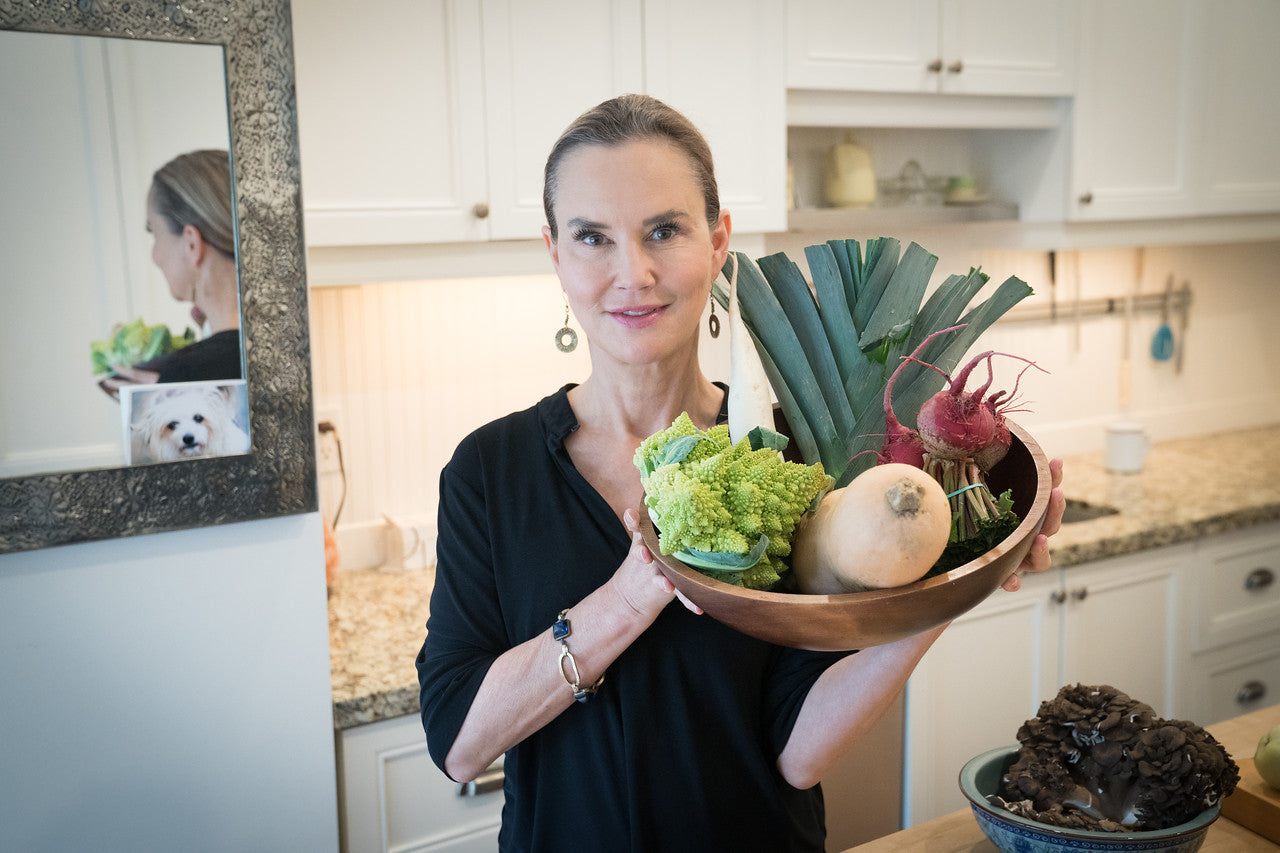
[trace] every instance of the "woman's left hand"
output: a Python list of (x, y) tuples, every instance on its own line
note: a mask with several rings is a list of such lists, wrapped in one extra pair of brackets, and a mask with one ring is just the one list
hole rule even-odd
[(144, 370), (123, 366), (113, 366), (111, 375), (99, 381), (99, 386), (114, 399), (119, 400), (120, 394), (120, 388), (126, 385), (145, 384), (154, 384), (158, 382), (159, 376), (158, 372)]
[(1052, 486), (1049, 503), (1041, 530), (1034, 540), (1026, 555), (1016, 571), (1005, 580), (1001, 587), (1008, 591), (1017, 591), (1021, 584), (1020, 576), (1024, 573), (1041, 573), (1047, 571), (1051, 564), (1048, 541), (1050, 537), (1059, 531), (1065, 508), (1065, 497), (1061, 488), (1063, 464), (1062, 459), (1054, 459), (1049, 462)]

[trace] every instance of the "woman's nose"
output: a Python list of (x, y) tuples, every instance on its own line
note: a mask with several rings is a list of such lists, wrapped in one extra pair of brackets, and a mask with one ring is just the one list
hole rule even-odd
[(627, 241), (620, 244), (618, 267), (615, 279), (618, 286), (638, 288), (649, 287), (656, 281), (652, 259), (642, 244), (634, 241)]

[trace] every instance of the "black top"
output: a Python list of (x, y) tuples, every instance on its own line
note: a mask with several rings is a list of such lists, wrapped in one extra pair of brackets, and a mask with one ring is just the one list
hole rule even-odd
[[(821, 672), (844, 653), (816, 653), (769, 645), (674, 603), (610, 666), (597, 696), (576, 704), (505, 754), (505, 803), (499, 843), (503, 851), (568, 850), (648, 851), (821, 851), (825, 835), (821, 789), (796, 790), (782, 779), (775, 766), (807, 692)], [(612, 509), (575, 469), (563, 441), (578, 426), (564, 387), (533, 407), (490, 423), (464, 439), (441, 475), (436, 575), (425, 642), (417, 659), (423, 725), (432, 758), (441, 768), (489, 666), (504, 651), (548, 630), (559, 613), (604, 583), (624, 560), (631, 541)]]
[(231, 329), (215, 333), (209, 337), (143, 363), (134, 366), (138, 369), (159, 372), (159, 383), (194, 381), (243, 379), (244, 375), (242, 367), (239, 329)]

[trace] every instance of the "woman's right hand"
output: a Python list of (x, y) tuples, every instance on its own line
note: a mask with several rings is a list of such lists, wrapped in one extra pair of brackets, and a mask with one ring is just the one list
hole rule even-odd
[(623, 521), (632, 542), (628, 555), (613, 577), (620, 585), (620, 593), (637, 612), (649, 614), (656, 618), (658, 612), (669, 603), (672, 597), (678, 598), (687, 609), (696, 614), (702, 614), (702, 610), (682, 594), (662, 572), (652, 553), (644, 543), (639, 526), (639, 518), (636, 509), (628, 508), (623, 515)]

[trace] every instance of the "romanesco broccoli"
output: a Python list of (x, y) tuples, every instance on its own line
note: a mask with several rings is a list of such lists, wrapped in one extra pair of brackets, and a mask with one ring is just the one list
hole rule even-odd
[(684, 412), (669, 427), (647, 438), (636, 451), (635, 460), (646, 494), (645, 503), (659, 531), (659, 549), (722, 581), (755, 589), (769, 589), (778, 583), (789, 567), (785, 561), (798, 520), (835, 484), (820, 463), (809, 465), (784, 461), (778, 453), (787, 439), (763, 429), (733, 445), (725, 424), (700, 432)]

